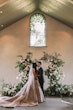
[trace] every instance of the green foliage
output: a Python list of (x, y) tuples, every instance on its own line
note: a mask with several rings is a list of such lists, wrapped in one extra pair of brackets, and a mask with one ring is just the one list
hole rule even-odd
[[(68, 96), (73, 97), (73, 84), (71, 85), (63, 85), (61, 82), (62, 77), (63, 79), (63, 75), (62, 68), (64, 64), (63, 60), (59, 58), (61, 55), (56, 53), (51, 55), (47, 54), (49, 53), (44, 52), (44, 56), (43, 54), (42, 58), (40, 58), (44, 63), (45, 61), (47, 65), (48, 63), (47, 68), (45, 71), (45, 74), (48, 78), (48, 87), (45, 91), (45, 96), (60, 96), (58, 97), (64, 96)], [(3, 80), (2, 87), (2, 95), (9, 96), (13, 96), (19, 91), (20, 91), (21, 88), (25, 85), (28, 80), (28, 75), (30, 67), (30, 64), (33, 62), (32, 57), (32, 53), (30, 52), (28, 52), (25, 58), (21, 55), (18, 56), (19, 59), (16, 63), (16, 68), (18, 68), (19, 72), (18, 76), (15, 78), (19, 80), (18, 84), (14, 85), (14, 86), (11, 84), (5, 83)]]
[(16, 56), (20, 59), (16, 62), (16, 67), (14, 68), (18, 68), (20, 73), (23, 72), (26, 67), (26, 64), (29, 63), (29, 64), (32, 63), (32, 59), (31, 61), (32, 57), (32, 53), (30, 52), (28, 52), (25, 58), (21, 55)]
[(72, 98), (73, 94), (73, 85), (62, 85), (61, 80), (63, 78), (63, 74), (62, 70), (61, 70), (64, 64), (63, 60), (59, 58), (61, 55), (56, 53), (52, 55), (48, 55), (48, 54), (44, 52), (44, 54), (42, 58), (41, 59), (46, 62), (48, 62), (48, 67), (45, 72), (45, 76), (46, 74), (48, 78), (49, 85), (46, 91), (45, 92), (45, 96), (71, 96)]
[(15, 91), (17, 92), (21, 90), (21, 88), (25, 85), (21, 82), (16, 85), (16, 90)]
[(44, 54), (42, 58), (40, 59), (48, 63), (48, 67), (45, 72), (45, 75), (47, 75), (49, 84), (49, 86), (45, 92), (45, 95), (48, 96), (61, 96), (61, 91), (62, 85), (60, 81), (61, 80), (63, 76), (63, 72), (61, 71), (61, 67), (62, 68), (64, 64), (63, 60), (59, 58), (61, 55), (56, 53), (51, 55), (49, 55), (49, 54), (44, 52)]
[(54, 63), (54, 66), (55, 64), (58, 68), (59, 67), (64, 65), (64, 61), (58, 57), (62, 56), (61, 55), (57, 53), (50, 55), (48, 53), (44, 52), (42, 53), (44, 54), (42, 58), (41, 56), (41, 60), (42, 60), (49, 63), (50, 62)]
[(51, 85), (51, 86), (46, 89), (48, 90), (45, 90), (45, 96), (61, 96), (61, 90), (60, 92), (61, 88), (61, 84), (53, 84), (55, 85)]
[(28, 80), (28, 75), (30, 67), (30, 65), (32, 62), (32, 53), (30, 52), (28, 52), (25, 58), (21, 55), (16, 56), (20, 59), (16, 62), (16, 67), (14, 68), (18, 68), (19, 72), (18, 76), (15, 78), (19, 80), (17, 81), (19, 81), (17, 85), (12, 86), (11, 84), (8, 84), (3, 81), (2, 84), (2, 95), (7, 96), (12, 96), (16, 94), (26, 83)]
[(3, 81), (2, 84), (2, 92), (1, 90), (2, 94), (2, 95), (7, 96), (12, 96), (16, 94), (15, 88), (16, 89), (13, 85), (12, 87), (12, 84), (9, 84)]

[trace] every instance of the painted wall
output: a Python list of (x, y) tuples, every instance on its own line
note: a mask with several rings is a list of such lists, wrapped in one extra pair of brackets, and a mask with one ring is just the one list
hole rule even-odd
[(16, 77), (18, 74), (18, 69), (15, 69), (16, 62), (18, 58), (17, 59), (17, 55), (21, 55), (25, 56), (27, 52), (31, 51), (33, 54), (33, 58), (39, 58), (43, 55), (43, 51), (47, 52), (47, 53), (51, 54), (55, 52), (59, 53), (63, 56), (60, 57), (65, 61), (65, 65), (64, 65), (63, 69), (65, 76), (65, 80), (64, 78), (63, 83), (73, 83), (73, 30), (69, 27), (54, 19), (46, 15), (45, 14), (46, 20), (46, 32), (47, 46), (43, 48), (32, 48), (29, 46), (30, 34), (30, 17), (31, 15), (25, 17), (24, 18), (8, 27), (1, 31), (0, 32), (0, 84), (3, 79), (7, 82), (11, 83), (15, 83), (17, 82)]

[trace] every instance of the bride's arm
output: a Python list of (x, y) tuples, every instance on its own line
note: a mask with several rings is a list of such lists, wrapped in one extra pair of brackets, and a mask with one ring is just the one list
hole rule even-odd
[(33, 69), (33, 74), (35, 78), (39, 76), (36, 72), (34, 68)]

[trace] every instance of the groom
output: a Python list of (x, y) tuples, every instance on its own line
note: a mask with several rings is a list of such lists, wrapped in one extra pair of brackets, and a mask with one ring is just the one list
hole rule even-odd
[(39, 61), (35, 64), (37, 64), (37, 70), (38, 78), (40, 85), (41, 89), (42, 89), (44, 95), (44, 88), (43, 90), (44, 81), (43, 72), (43, 68), (41, 67), (42, 63)]

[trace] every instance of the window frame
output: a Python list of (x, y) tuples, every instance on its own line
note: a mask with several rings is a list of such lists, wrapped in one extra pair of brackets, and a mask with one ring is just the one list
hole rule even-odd
[[(46, 37), (46, 18), (43, 14), (39, 13), (35, 13), (31, 15), (30, 18), (30, 44), (29, 42), (30, 47), (34, 47), (37, 48), (40, 47), (38, 48), (46, 47), (47, 46)], [(32, 32), (31, 27), (31, 21), (32, 17), (36, 16), (34, 15), (39, 15), (37, 14), (41, 15), (45, 23), (45, 29), (44, 30), (45, 34), (44, 32), (45, 36), (44, 34), (45, 40), (45, 45), (43, 47), (42, 45), (40, 46), (31, 45), (31, 30)]]

